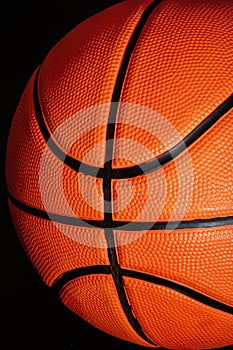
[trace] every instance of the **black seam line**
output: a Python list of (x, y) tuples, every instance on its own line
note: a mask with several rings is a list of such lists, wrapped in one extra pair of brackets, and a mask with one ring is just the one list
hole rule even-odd
[[(132, 178), (155, 171), (173, 160), (200, 137), (233, 107), (233, 94), (232, 94), (221, 104), (201, 123), (188, 135), (180, 142), (169, 150), (158, 157), (150, 161), (126, 168), (118, 169), (110, 169), (109, 176), (113, 179), (121, 179)], [(50, 149), (61, 161), (72, 169), (78, 172), (82, 163), (82, 174), (93, 176), (99, 178), (104, 178), (105, 174), (105, 168), (98, 168), (81, 162), (63, 152), (53, 139), (46, 125), (42, 112), (39, 100), (38, 91), (38, 78), (40, 69), (38, 69), (36, 74), (33, 93), (35, 113), (41, 132)], [(110, 112), (110, 116), (116, 114), (116, 110), (118, 105), (116, 101), (116, 97), (119, 92), (116, 88), (115, 93), (113, 97), (115, 102), (111, 104)], [(110, 126), (108, 135), (110, 141), (114, 136), (115, 125), (114, 118), (110, 117)]]
[(69, 167), (78, 173), (81, 165), (82, 165), (82, 173), (95, 177), (104, 178), (104, 169), (96, 167), (83, 163), (67, 154), (60, 148), (54, 140), (52, 135), (46, 124), (42, 111), (39, 98), (38, 83), (40, 71), (40, 66), (37, 70), (35, 78), (33, 91), (33, 95), (35, 114), (40, 130), (47, 144), (50, 149), (56, 156), (60, 160)]
[(162, 286), (164, 286), (176, 291), (193, 299), (196, 300), (201, 303), (224, 312), (231, 314), (233, 314), (233, 307), (214, 299), (194, 290), (191, 288), (172, 281), (148, 274), (136, 271), (124, 269), (122, 269), (122, 274), (127, 277), (133, 278), (148, 282)]
[[(176, 291), (212, 308), (231, 314), (233, 314), (233, 307), (217, 300), (207, 296), (186, 286), (180, 284), (176, 282), (149, 274), (137, 271), (121, 268), (121, 273), (123, 277), (127, 277), (136, 279), (158, 285), (163, 286)], [(67, 272), (57, 279), (55, 283), (53, 284), (53, 288), (58, 292), (69, 282), (74, 279), (81, 277), (86, 276), (93, 274), (111, 274), (111, 270), (109, 265), (98, 265), (94, 266), (90, 266), (83, 268), (78, 268)]]
[[(108, 119), (106, 134), (106, 150), (104, 166), (103, 188), (104, 200), (104, 221), (107, 225), (112, 224), (113, 220), (112, 213), (112, 162), (114, 142), (114, 138), (118, 106), (125, 78), (131, 57), (133, 53), (138, 40), (145, 25), (149, 17), (155, 8), (161, 1), (156, 0), (152, 2), (143, 13), (135, 28), (127, 45), (117, 77), (112, 95), (111, 104)], [(125, 315), (132, 328), (140, 337), (150, 344), (156, 345), (145, 334), (140, 324), (134, 315), (125, 291), (124, 283), (118, 259), (117, 252), (115, 245), (114, 233), (111, 228), (104, 228), (108, 254), (110, 266), (112, 270), (112, 275), (118, 297)]]
[(114, 235), (111, 229), (105, 229), (105, 235), (108, 246), (108, 254), (112, 276), (115, 286), (118, 297), (124, 313), (129, 323), (134, 331), (143, 339), (147, 342), (151, 344), (156, 345), (146, 335), (143, 331), (140, 324), (134, 315), (132, 309), (130, 305), (127, 297), (120, 265), (119, 264), (115, 246), (114, 245)]
[(142, 163), (128, 168), (116, 169), (112, 169), (110, 176), (114, 179), (132, 178), (140, 175), (147, 174), (151, 172), (155, 171), (164, 166), (176, 158), (190, 146), (206, 132), (222, 117), (233, 107), (233, 94), (232, 94), (222, 103), (204, 120), (195, 128), (182, 140), (177, 144), (167, 151), (153, 160)]
[(110, 221), (107, 223), (103, 220), (87, 220), (74, 217), (67, 216), (44, 211), (27, 205), (21, 202), (16, 199), (8, 192), (9, 199), (12, 204), (16, 207), (24, 212), (39, 218), (62, 224), (91, 228), (110, 229), (121, 231), (132, 231), (169, 230), (187, 229), (200, 228), (207, 228), (227, 226), (233, 226), (233, 216), (213, 218), (209, 219), (204, 219), (176, 222), (134, 222), (114, 221)]
[(90, 275), (97, 274), (104, 274), (111, 275), (112, 271), (109, 265), (93, 265), (95, 266), (90, 266), (77, 268), (66, 272), (55, 281), (52, 286), (53, 290), (58, 293), (67, 283), (77, 278)]

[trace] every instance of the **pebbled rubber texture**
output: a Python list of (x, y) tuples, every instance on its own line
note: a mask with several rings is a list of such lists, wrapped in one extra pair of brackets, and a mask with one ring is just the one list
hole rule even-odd
[(148, 346), (147, 342), (142, 340), (136, 333), (135, 331), (128, 326), (128, 321), (122, 309), (115, 287), (112, 276), (98, 274), (100, 275), (93, 275), (81, 277), (68, 283), (61, 291), (60, 294), (63, 303), (69, 308), (80, 315), (84, 319), (90, 322), (98, 328), (113, 335), (117, 334), (119, 338), (133, 342), (144, 346)]
[(109, 263), (107, 252), (107, 247), (104, 235), (104, 231), (100, 229), (81, 228), (76, 226), (68, 226), (60, 223), (55, 225), (49, 220), (45, 220), (28, 214), (17, 208), (9, 201), (9, 207), (21, 242), (25, 249), (30, 260), (44, 281), (50, 286), (62, 275), (66, 272), (75, 268), (80, 268), (89, 265), (105, 265)]
[(140, 323), (144, 325), (144, 330), (151, 339), (169, 349), (209, 349), (218, 347), (220, 343), (222, 346), (231, 344), (232, 340), (233, 324), (233, 316), (211, 308), (200, 303), (199, 302), (168, 288), (162, 286), (158, 286), (139, 280), (125, 277), (124, 280), (126, 291), (131, 301), (133, 310), (135, 310), (135, 314)]
[[(229, 305), (233, 305), (233, 296), (232, 292), (233, 286), (232, 272), (231, 268), (233, 252), (232, 242), (233, 238), (233, 229), (231, 225), (230, 227), (224, 227), (204, 229), (191, 229), (177, 230), (170, 233), (163, 231), (146, 231), (143, 235), (139, 232), (115, 231), (119, 262), (122, 268), (144, 272), (178, 282), (213, 298), (221, 301)], [(132, 237), (136, 235), (137, 239), (132, 242)], [(130, 244), (123, 243), (130, 241)]]
[[(233, 344), (233, 282), (232, 273), (233, 255), (232, 244), (233, 238), (232, 225), (218, 226), (218, 219), (227, 220), (233, 217), (233, 199), (232, 151), (233, 147), (232, 106), (233, 79), (232, 70), (233, 47), (232, 42), (233, 5), (231, 0), (171, 0), (157, 1), (130, 0), (118, 4), (88, 19), (65, 36), (50, 52), (41, 66), (32, 76), (22, 96), (14, 117), (8, 142), (6, 172), (7, 183), (10, 196), (9, 205), (17, 234), (31, 262), (46, 284), (57, 289), (64, 304), (88, 322), (113, 336), (148, 347), (162, 346), (173, 349), (209, 349)], [(162, 155), (191, 133), (226, 101), (231, 101), (222, 116), (173, 161), (145, 175), (130, 176), (131, 167), (142, 162), (148, 162)], [(101, 176), (83, 173), (74, 161), (85, 163), (93, 172), (100, 167)], [(109, 128), (108, 122), (111, 118), (111, 104), (117, 94), (118, 102), (114, 124)], [(39, 123), (39, 118), (44, 124), (44, 128), (60, 152), (60, 158), (53, 150)], [(171, 219), (182, 224), (173, 231), (163, 227)], [(114, 228), (114, 223), (132, 222), (134, 229)], [(127, 170), (127, 180), (111, 176), (118, 171)], [(201, 295), (214, 300), (219, 309), (204, 303)], [(149, 231), (137, 229), (137, 222), (152, 225)], [(167, 133), (163, 118), (177, 131), (173, 134)], [(153, 283), (152, 277), (168, 281), (166, 286)], [(183, 292), (169, 288), (169, 282), (183, 287)], [(62, 157), (66, 153), (74, 160), (71, 167)], [(114, 142), (106, 148), (106, 139), (113, 132)], [(196, 227), (185, 228), (186, 222), (200, 222)], [(114, 155), (111, 164), (107, 162), (108, 151)], [(104, 105), (99, 114), (92, 106)], [(52, 222), (49, 212), (61, 222)], [(73, 134), (81, 135), (72, 143)], [(119, 86), (119, 74), (125, 74)], [(79, 224), (77, 219), (84, 219), (84, 225)], [(93, 227), (86, 227), (93, 220)], [(77, 278), (73, 271), (81, 273)], [(143, 146), (133, 148), (131, 144)], [(161, 141), (165, 136), (166, 144)]]
[[(232, 1), (198, 0), (194, 2), (190, 0), (176, 1), (165, 0), (156, 8), (148, 20), (140, 36), (130, 61), (130, 67), (127, 72), (121, 95), (121, 101), (147, 107), (164, 117), (175, 127), (182, 139), (187, 135), (233, 92), (232, 71), (229, 59), (233, 53), (233, 49), (231, 40), (232, 32), (231, 20), (232, 16)], [(114, 167), (128, 167), (126, 155), (130, 152), (130, 143), (124, 144), (116, 142), (122, 138), (129, 138), (145, 146), (156, 157), (174, 145), (177, 141), (174, 134), (167, 141), (167, 145), (162, 144), (153, 134), (162, 135), (166, 133), (166, 129), (160, 118), (155, 118), (155, 114), (150, 114), (145, 110), (146, 116), (140, 109), (140, 114), (134, 113), (124, 114), (124, 104), (118, 113), (115, 137), (116, 141)], [(152, 134), (134, 132), (134, 128), (128, 126), (137, 124)], [(140, 164), (144, 157), (142, 151), (134, 155), (135, 163)]]

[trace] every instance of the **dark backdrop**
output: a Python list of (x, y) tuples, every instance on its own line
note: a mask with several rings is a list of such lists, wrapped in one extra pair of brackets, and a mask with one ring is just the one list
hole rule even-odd
[(12, 118), (20, 97), (30, 76), (56, 42), (80, 22), (89, 16), (119, 1), (101, 0), (95, 1), (85, 0), (85, 6), (83, 1), (57, 3), (53, 8), (48, 8), (44, 5), (40, 7), (31, 1), (31, 5), (21, 1), (16, 3), (10, 2), (2, 7), (0, 52), (1, 62), (1, 122), (0, 126), (1, 160), (1, 177), (0, 181), (1, 195), (1, 252), (0, 256), (1, 262), (0, 309), (0, 349), (5, 350), (29, 350), (46, 349), (63, 350), (90, 349), (105, 345), (109, 349), (133, 350), (142, 349), (141, 347), (124, 342), (99, 331), (76, 316), (64, 306), (48, 287), (44, 285), (25, 255), (14, 231), (8, 209), (7, 202), (7, 193), (4, 172), (6, 143)]
[(44, 5), (36, 6), (34, 2), (28, 3), (20, 1), (15, 3), (7, 2), (2, 10), (0, 51), (1, 69), (0, 77), (1, 81), (1, 124), (0, 128), (1, 156), (1, 179), (0, 183), (1, 189), (1, 252), (0, 256), (1, 262), (0, 309), (0, 350), (25, 350), (50, 349), (63, 350), (90, 349), (105, 345), (110, 349), (138, 349), (142, 348), (117, 339), (99, 331), (68, 310), (53, 293), (41, 280), (28, 260), (18, 240), (13, 227), (7, 205), (7, 192), (5, 180), (5, 154), (7, 138), (14, 112), (28, 80), (35, 69), (43, 60), (55, 43), (80, 22), (91, 15), (119, 1), (102, 0), (94, 1), (87, 0), (73, 2), (65, 1), (48, 8)]

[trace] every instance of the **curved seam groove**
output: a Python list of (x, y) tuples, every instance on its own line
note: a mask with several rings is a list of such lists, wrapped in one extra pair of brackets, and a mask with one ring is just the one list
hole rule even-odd
[(81, 165), (82, 164), (82, 171), (85, 175), (96, 176), (96, 175), (102, 178), (104, 176), (103, 169), (88, 165), (89, 164), (82, 163), (69, 155), (62, 151), (62, 150), (53, 139), (52, 136), (47, 126), (43, 115), (42, 110), (39, 99), (38, 83), (40, 71), (40, 66), (37, 70), (34, 82), (33, 95), (35, 114), (40, 130), (44, 138), (47, 145), (57, 158), (61, 160), (62, 162), (75, 171), (78, 172)]
[[(15, 207), (24, 212), (39, 218), (46, 220), (52, 221), (63, 224), (76, 226), (80, 227), (109, 229), (110, 228), (120, 231), (150, 231), (165, 230), (169, 231), (186, 229), (203, 228), (208, 228), (229, 226), (233, 226), (233, 216), (213, 218), (207, 219), (197, 219), (188, 221), (174, 222), (176, 221), (152, 222), (142, 222), (114, 221), (110, 221), (107, 223), (103, 220), (91, 220), (83, 219), (76, 217), (67, 216), (44, 211), (40, 209), (30, 206), (20, 201), (13, 197), (11, 193), (8, 191), (9, 200)], [(169, 225), (167, 229), (168, 223)]]
[[(106, 147), (105, 161), (104, 166), (103, 188), (104, 200), (104, 220), (107, 225), (113, 223), (112, 208), (112, 162), (115, 132), (117, 112), (121, 94), (127, 71), (129, 68), (130, 60), (146, 22), (153, 12), (155, 8), (162, 0), (157, 0), (150, 3), (150, 4), (143, 12), (137, 24), (133, 30), (122, 59), (122, 62), (117, 77), (112, 95), (111, 103), (108, 120), (106, 134), (106, 143), (108, 143), (108, 147)], [(125, 315), (129, 323), (136, 333), (149, 344), (156, 345), (145, 333), (135, 316), (126, 293), (123, 279), (115, 245), (115, 239), (113, 230), (109, 228), (104, 228), (109, 260), (112, 271), (112, 275), (118, 297)]]
[(122, 275), (128, 277), (138, 279), (144, 281), (169, 288), (180, 293), (189, 297), (203, 304), (227, 313), (233, 315), (233, 306), (223, 303), (191, 288), (173, 281), (159, 277), (149, 274), (132, 270), (122, 269)]
[[(123, 277), (127, 277), (136, 279), (157, 285), (166, 287), (197, 301), (212, 308), (217, 309), (223, 312), (233, 315), (233, 306), (223, 303), (191, 288), (192, 287), (185, 286), (171, 280), (160, 277), (142, 272), (121, 268), (121, 273)], [(71, 270), (65, 273), (60, 277), (56, 280), (52, 287), (57, 291), (61, 290), (66, 284), (74, 279), (81, 277), (86, 276), (93, 274), (111, 274), (111, 269), (109, 265), (96, 265), (94, 266), (90, 266), (83, 268), (79, 268)]]
[[(222, 117), (233, 108), (233, 94), (232, 94), (224, 101), (188, 135), (181, 141), (166, 152), (152, 160), (131, 167), (119, 169), (111, 169), (110, 173), (111, 179), (123, 179), (132, 178), (156, 171), (170, 162), (174, 159), (206, 132)], [(104, 168), (98, 168), (82, 162), (63, 152), (61, 149), (52, 138), (45, 122), (39, 100), (38, 87), (38, 83), (40, 68), (40, 66), (37, 71), (34, 83), (33, 95), (35, 114), (41, 132), (48, 146), (51, 150), (62, 162), (75, 171), (78, 172), (82, 163), (82, 172), (84, 175), (88, 175), (99, 178), (104, 178), (105, 174)], [(117, 108), (117, 102), (112, 105), (112, 110), (110, 114)], [(115, 127), (112, 121), (111, 125)]]
[(52, 285), (53, 290), (58, 293), (59, 293), (64, 286), (68, 283), (80, 277), (83, 277), (95, 274), (103, 274), (110, 275), (111, 273), (111, 269), (109, 265), (95, 265), (93, 266), (88, 266), (82, 267), (67, 271), (56, 279)]
[(196, 141), (210, 129), (221, 118), (230, 111), (233, 107), (233, 93), (224, 101), (206, 118), (195, 128), (183, 139), (177, 144), (170, 149), (154, 159), (128, 168), (116, 169), (112, 169), (110, 176), (114, 179), (122, 179), (131, 178), (150, 173), (155, 171), (159, 169), (169, 163), (176, 158)]

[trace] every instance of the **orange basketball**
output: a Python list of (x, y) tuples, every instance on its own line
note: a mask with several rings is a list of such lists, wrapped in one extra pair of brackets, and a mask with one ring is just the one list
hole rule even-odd
[(28, 83), (15, 113), (8, 141), (6, 175), (9, 193), (9, 205), (16, 232), (30, 260), (45, 283), (56, 290), (65, 306), (85, 320), (101, 330), (121, 339), (151, 348), (162, 347), (173, 349), (209, 349), (233, 344), (233, 122), (233, 4), (231, 0), (126, 0), (91, 17), (76, 27), (54, 46)]

